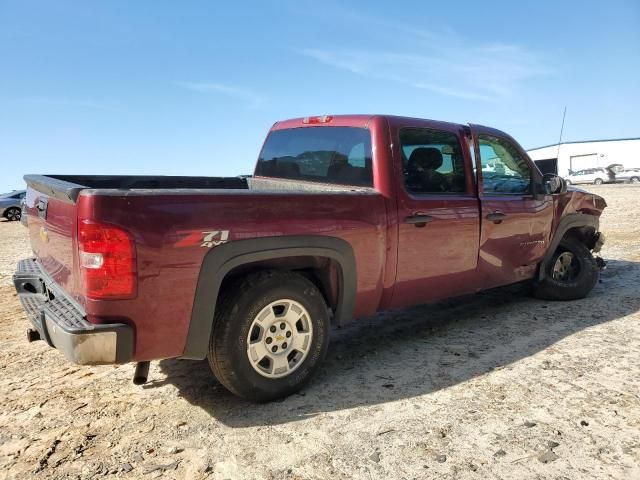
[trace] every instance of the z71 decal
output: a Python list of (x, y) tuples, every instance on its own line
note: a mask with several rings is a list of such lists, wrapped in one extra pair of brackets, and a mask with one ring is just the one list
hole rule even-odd
[(229, 237), (230, 230), (212, 230), (208, 231), (181, 231), (175, 232), (180, 236), (185, 236), (175, 243), (175, 247), (189, 247), (198, 246), (208, 248), (216, 247), (227, 242)]

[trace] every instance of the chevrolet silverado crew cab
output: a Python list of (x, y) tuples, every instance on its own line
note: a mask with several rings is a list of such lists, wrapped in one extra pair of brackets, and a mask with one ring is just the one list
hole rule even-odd
[(492, 128), (382, 115), (315, 116), (278, 122), (270, 129), (251, 178), (129, 176), (27, 175), (26, 210), (33, 257), (20, 261), (13, 281), (33, 326), (28, 332), (30, 340), (43, 339), (77, 364), (137, 363), (135, 382), (145, 382), (150, 360), (168, 358), (207, 359), (216, 378), (233, 393), (259, 402), (294, 393), (313, 375), (326, 355), (331, 327), (380, 311), (467, 294), (516, 282), (531, 281), (536, 294), (543, 299), (567, 300), (585, 297), (597, 282), (599, 269), (592, 252), (598, 252), (605, 238), (599, 233), (599, 217), (607, 204), (600, 196), (568, 188), (558, 176), (542, 175), (518, 143), (507, 134)]

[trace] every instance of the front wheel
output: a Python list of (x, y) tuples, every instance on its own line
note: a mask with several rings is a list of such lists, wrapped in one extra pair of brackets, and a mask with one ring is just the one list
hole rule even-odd
[(536, 283), (534, 291), (536, 297), (549, 300), (574, 300), (586, 297), (596, 284), (599, 277), (599, 269), (595, 259), (588, 248), (581, 242), (574, 238), (565, 238), (561, 242), (548, 263), (545, 267), (544, 278)]
[(634, 183), (635, 184), (640, 183), (640, 177), (631, 177), (630, 179), (630, 183)]
[(565, 182), (567, 186), (573, 185), (572, 184), (571, 180), (567, 179), (565, 179)]
[(312, 376), (324, 358), (328, 347), (329, 321), (327, 306), (321, 293), (313, 283), (303, 276), (292, 272), (267, 271), (250, 275), (228, 289), (216, 308), (212, 335), (210, 341), (208, 359), (211, 369), (218, 380), (230, 391), (249, 400), (263, 402), (287, 396), (299, 390)]
[(597, 178), (594, 180), (594, 184), (597, 185), (601, 185), (603, 184), (603, 180), (601, 178)]
[(5, 213), (5, 217), (10, 221), (17, 221), (21, 219), (21, 211), (19, 208), (13, 207), (8, 209)]

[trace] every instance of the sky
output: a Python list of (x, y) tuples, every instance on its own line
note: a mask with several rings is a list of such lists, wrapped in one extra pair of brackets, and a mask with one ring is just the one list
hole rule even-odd
[(563, 141), (640, 136), (640, 1), (499, 1), (467, 2), (294, 0), (290, 1), (57, 1), (0, 0), (0, 192), (23, 188), (23, 174), (148, 174), (227, 176), (251, 173), (268, 128), (277, 120), (310, 115), (357, 113), (383, 113), (493, 126), (510, 133), (527, 149), (558, 142), (564, 106), (567, 110)]

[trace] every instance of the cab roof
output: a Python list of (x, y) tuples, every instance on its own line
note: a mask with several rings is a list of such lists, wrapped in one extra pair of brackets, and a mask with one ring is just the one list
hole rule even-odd
[(329, 114), (323, 115), (296, 118), (279, 121), (274, 124), (271, 129), (272, 131), (277, 130), (306, 127), (327, 126), (333, 126), (367, 128), (374, 119), (385, 119), (391, 127), (415, 126), (432, 128), (462, 129), (472, 127), (477, 127), (481, 128), (486, 132), (492, 131), (499, 136), (508, 136), (507, 134), (494, 128), (471, 124), (467, 125), (463, 124), (420, 118), (381, 114), (354, 114), (334, 115)]

